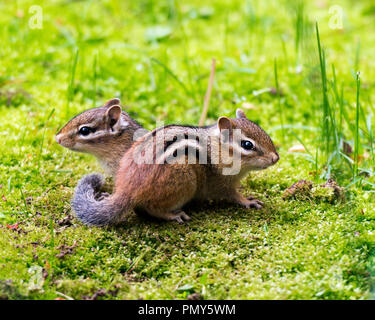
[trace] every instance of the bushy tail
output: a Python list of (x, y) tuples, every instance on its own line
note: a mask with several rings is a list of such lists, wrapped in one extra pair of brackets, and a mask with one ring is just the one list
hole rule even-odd
[(95, 195), (101, 188), (104, 183), (104, 180), (102, 176), (98, 174), (90, 174), (83, 177), (78, 184), (73, 198), (71, 204), (78, 218), (83, 222), (88, 225), (102, 226), (111, 224), (115, 224), (123, 220), (123, 216), (128, 210), (127, 206), (120, 202), (120, 203), (112, 196), (107, 197), (102, 200), (95, 199)]

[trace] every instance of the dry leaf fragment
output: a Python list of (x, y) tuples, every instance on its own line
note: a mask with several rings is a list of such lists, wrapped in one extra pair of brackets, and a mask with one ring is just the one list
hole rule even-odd
[(304, 146), (300, 144), (299, 145), (295, 145), (290, 148), (289, 148), (288, 152), (304, 152), (306, 151)]
[(256, 109), (256, 106), (254, 104), (247, 102), (243, 102), (242, 105), (242, 107), (249, 110), (252, 109)]

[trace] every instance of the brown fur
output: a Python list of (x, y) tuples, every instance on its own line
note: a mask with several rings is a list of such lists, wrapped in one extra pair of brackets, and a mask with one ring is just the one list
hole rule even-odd
[[(217, 126), (207, 127), (197, 127), (169, 126), (157, 129), (143, 137), (132, 146), (122, 159), (117, 175), (114, 194), (98, 203), (96, 212), (76, 211), (78, 216), (87, 223), (100, 225), (120, 222), (126, 217), (130, 209), (138, 208), (147, 211), (150, 215), (167, 220), (175, 220), (179, 222), (190, 219), (181, 209), (185, 204), (194, 199), (219, 199), (238, 204), (247, 208), (261, 208), (264, 203), (255, 199), (247, 199), (236, 190), (241, 179), (251, 170), (257, 170), (264, 169), (278, 161), (279, 157), (269, 136), (257, 125), (247, 119), (242, 111), (238, 110), (236, 119), (231, 119), (224, 117), (219, 118)], [(256, 149), (249, 151), (241, 151), (241, 169), (236, 175), (223, 175), (223, 170), (229, 166), (221, 162), (216, 164), (210, 161), (206, 164), (187, 164), (185, 155), (185, 163), (139, 164), (135, 160), (139, 154), (139, 147), (143, 146), (143, 150), (153, 150), (153, 158), (156, 159), (156, 150), (158, 143), (156, 132), (163, 131), (167, 140), (172, 140), (177, 135), (184, 135), (195, 134), (201, 139), (213, 136), (221, 137), (220, 131), (229, 128), (231, 133), (234, 129), (241, 129), (242, 139), (253, 139)], [(223, 143), (221, 139), (212, 139), (208, 145), (208, 152), (220, 153)], [(82, 195), (89, 186), (84, 180), (77, 188), (75, 201), (77, 208)], [(235, 152), (233, 148), (238, 148), (237, 144), (241, 145), (241, 141), (233, 141), (231, 151)], [(111, 208), (111, 211), (106, 212), (104, 208)], [(90, 209), (96, 206), (91, 204)], [(94, 175), (93, 179), (97, 179)]]

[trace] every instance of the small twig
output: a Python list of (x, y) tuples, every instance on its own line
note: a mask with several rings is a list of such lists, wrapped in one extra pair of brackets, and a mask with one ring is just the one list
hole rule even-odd
[(204, 104), (201, 116), (199, 122), (199, 126), (203, 126), (205, 122), (207, 115), (209, 104), (210, 99), (213, 85), (215, 72), (215, 68), (216, 60), (214, 59), (212, 59), (212, 64), (209, 81), (204, 99)]

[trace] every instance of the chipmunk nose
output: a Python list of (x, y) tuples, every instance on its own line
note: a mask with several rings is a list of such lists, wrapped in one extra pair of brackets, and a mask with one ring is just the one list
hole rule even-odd
[(276, 152), (272, 154), (272, 161), (274, 165), (279, 159), (280, 158), (278, 153)]
[(58, 135), (57, 136), (56, 134), (55, 139), (58, 144), (61, 144), (61, 137)]

